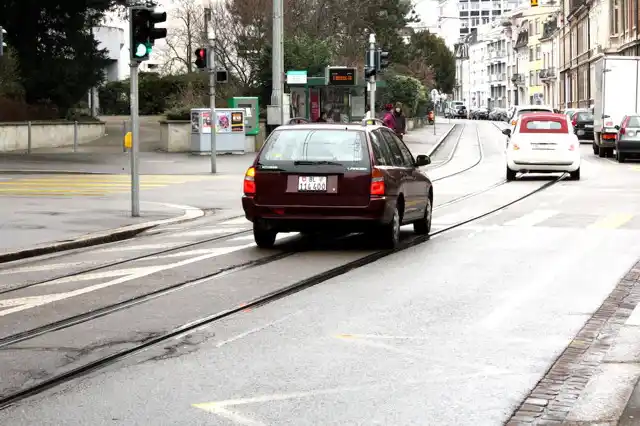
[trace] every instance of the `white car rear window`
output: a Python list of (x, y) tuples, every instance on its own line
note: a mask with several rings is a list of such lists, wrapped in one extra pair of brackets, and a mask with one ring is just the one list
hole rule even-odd
[(562, 130), (562, 123), (555, 121), (548, 121), (536, 120), (534, 121), (528, 121), (526, 124), (526, 128), (529, 130)]

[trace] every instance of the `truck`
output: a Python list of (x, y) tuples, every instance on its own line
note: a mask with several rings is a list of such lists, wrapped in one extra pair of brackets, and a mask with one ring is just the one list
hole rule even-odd
[(593, 152), (601, 158), (613, 154), (617, 132), (616, 126), (620, 124), (625, 115), (634, 113), (640, 110), (640, 57), (630, 56), (606, 55), (596, 60), (594, 66), (595, 88), (593, 112), (594, 118), (594, 131)]

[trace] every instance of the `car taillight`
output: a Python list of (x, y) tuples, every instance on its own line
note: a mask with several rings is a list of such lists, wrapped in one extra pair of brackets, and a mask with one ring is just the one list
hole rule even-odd
[(512, 146), (512, 148), (515, 152), (515, 150), (519, 150), (520, 149), (519, 145), (514, 143)]
[(255, 195), (256, 191), (255, 176), (255, 167), (250, 167), (247, 171), (245, 175), (243, 186), (243, 190), (245, 195)]
[(575, 119), (572, 120), (572, 125), (575, 127), (577, 124), (577, 120)]
[(574, 144), (570, 144), (569, 149), (569, 151), (575, 151), (575, 146)]
[(373, 167), (371, 178), (370, 195), (375, 196), (380, 196), (385, 194), (385, 190), (384, 175), (379, 169)]
[(512, 120), (511, 124), (514, 126), (516, 125), (517, 121), (518, 120)]

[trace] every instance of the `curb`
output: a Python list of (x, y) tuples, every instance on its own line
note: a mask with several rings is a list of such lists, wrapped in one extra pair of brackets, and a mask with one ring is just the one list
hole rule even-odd
[(180, 208), (185, 211), (183, 215), (177, 217), (131, 225), (99, 232), (87, 234), (76, 239), (53, 243), (46, 243), (42, 245), (16, 251), (0, 253), (0, 264), (34, 257), (81, 248), (89, 247), (129, 239), (135, 237), (137, 234), (162, 225), (172, 225), (196, 219), (205, 216), (205, 211), (194, 207), (169, 204), (164, 205), (176, 208)]
[(457, 125), (458, 124), (452, 124), (449, 130), (441, 137), (427, 154), (430, 157), (439, 149), (450, 134)]
[(1, 169), (0, 174), (14, 174), (18, 175), (41, 174), (54, 174), (83, 175), (108, 175), (115, 174), (117, 173), (99, 172), (80, 171), (58, 170), (27, 170), (23, 169), (17, 170), (11, 170)]

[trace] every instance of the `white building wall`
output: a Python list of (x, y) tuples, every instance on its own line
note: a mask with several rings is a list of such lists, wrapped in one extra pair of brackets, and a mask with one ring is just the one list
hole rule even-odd
[(470, 95), (470, 108), (487, 107), (488, 87), (488, 76), (486, 71), (487, 51), (487, 46), (485, 41), (480, 41), (469, 46), (469, 54), (471, 70)]

